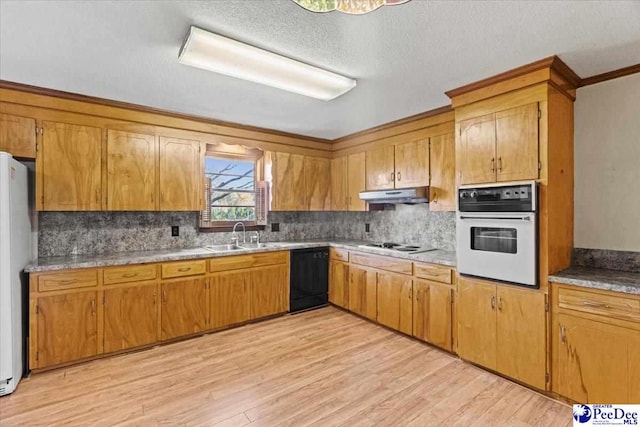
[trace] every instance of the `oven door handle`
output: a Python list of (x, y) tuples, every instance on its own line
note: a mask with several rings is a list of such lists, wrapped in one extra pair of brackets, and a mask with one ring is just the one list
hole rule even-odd
[(526, 216), (518, 217), (497, 217), (499, 216), (492, 217), (488, 217), (468, 216), (460, 216), (459, 218), (462, 220), (468, 219), (477, 220), (514, 220), (531, 221), (531, 217)]

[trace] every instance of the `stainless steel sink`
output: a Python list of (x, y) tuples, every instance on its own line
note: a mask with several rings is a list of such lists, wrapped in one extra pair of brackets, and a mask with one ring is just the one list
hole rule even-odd
[(247, 249), (256, 249), (265, 248), (278, 247), (278, 245), (277, 244), (267, 243), (243, 243), (238, 245), (241, 247)]
[(218, 245), (208, 246), (203, 249), (214, 252), (224, 252), (241, 250), (245, 249), (247, 249), (235, 244), (221, 244), (223, 245)]

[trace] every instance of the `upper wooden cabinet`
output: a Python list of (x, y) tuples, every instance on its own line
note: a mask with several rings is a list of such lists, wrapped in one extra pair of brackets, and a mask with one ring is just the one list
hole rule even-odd
[(272, 153), (272, 197), (271, 210), (276, 211), (302, 211), (307, 210), (307, 203), (306, 190), (304, 178), (304, 160), (305, 156), (296, 154), (277, 152)]
[(348, 159), (347, 155), (342, 157), (331, 159), (331, 211), (344, 211), (348, 210)]
[(395, 188), (416, 187), (425, 186), (429, 186), (429, 138), (422, 138), (413, 140), (395, 145)]
[(432, 211), (454, 211), (456, 208), (456, 201), (457, 195), (455, 181), (455, 138), (453, 133), (436, 136), (430, 138), (430, 172), (431, 174), (429, 188), (429, 209)]
[(366, 203), (359, 198), (359, 193), (365, 190), (366, 182), (365, 157), (365, 152), (354, 154), (333, 159), (331, 163), (331, 177), (332, 203), (331, 210), (340, 211), (362, 211), (366, 210)]
[(504, 110), (459, 122), (458, 163), (461, 184), (473, 184), (532, 179), (537, 179), (539, 175), (538, 102)]
[(45, 121), (43, 125), (42, 145), (38, 155), (36, 167), (37, 206), (38, 210), (55, 211), (97, 211), (102, 209), (102, 175), (101, 171), (102, 153), (102, 130), (98, 128), (85, 126)]
[(331, 160), (327, 158), (305, 156), (304, 161), (304, 171), (305, 193), (307, 200), (307, 210), (312, 211), (322, 211), (331, 209)]
[(395, 178), (395, 162), (394, 164), (395, 148), (393, 145), (387, 145), (380, 148), (366, 152), (366, 190), (373, 190), (390, 189), (394, 188)]
[(126, 211), (149, 211), (157, 209), (157, 203), (156, 170), (158, 147), (155, 135), (141, 134), (109, 129), (107, 136), (107, 188), (108, 192), (107, 205), (107, 210)]
[(159, 211), (199, 211), (203, 209), (203, 187), (203, 175), (202, 171), (203, 163), (200, 142), (196, 141), (164, 137), (159, 137), (159, 184), (160, 198)]
[(23, 117), (6, 114), (0, 114), (0, 151), (4, 151), (10, 153), (13, 157), (32, 159), (36, 157), (36, 119)]

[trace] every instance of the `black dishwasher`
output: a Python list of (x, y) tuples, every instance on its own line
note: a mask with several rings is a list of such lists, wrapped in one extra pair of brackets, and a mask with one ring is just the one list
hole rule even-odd
[(290, 270), (290, 312), (296, 312), (328, 304), (328, 281), (329, 259), (329, 249), (325, 247), (321, 248), (297, 249), (291, 251)]

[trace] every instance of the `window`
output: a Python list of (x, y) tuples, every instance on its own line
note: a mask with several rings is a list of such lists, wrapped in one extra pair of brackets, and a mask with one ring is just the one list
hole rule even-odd
[(201, 228), (229, 227), (240, 221), (248, 225), (255, 225), (256, 217), (256, 160), (248, 158), (242, 158), (207, 156), (205, 160), (205, 168), (206, 210), (201, 213)]

